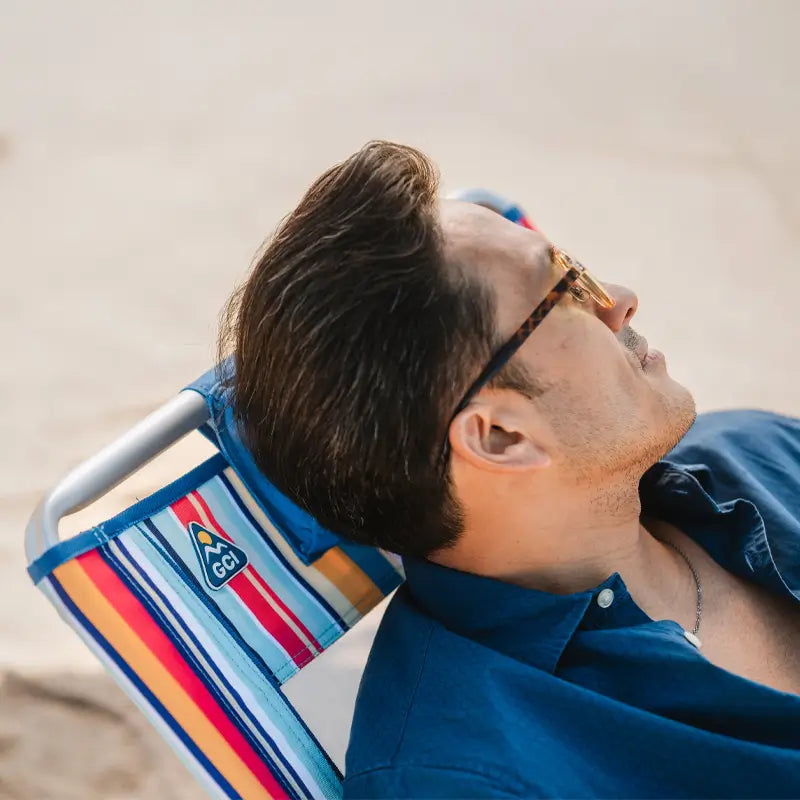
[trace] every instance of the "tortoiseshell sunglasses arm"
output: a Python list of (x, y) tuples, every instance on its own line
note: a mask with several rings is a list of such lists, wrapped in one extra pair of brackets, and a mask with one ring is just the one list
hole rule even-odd
[(442, 462), (446, 461), (449, 444), (449, 426), (455, 416), (466, 407), (475, 394), (493, 378), (511, 358), (543, 320), (560, 299), (581, 276), (581, 272), (578, 267), (570, 266), (561, 280), (557, 283), (506, 343), (497, 350), (481, 373), (468, 390), (452, 415), (448, 423), (441, 455)]
[(506, 343), (498, 349), (484, 369), (467, 392), (454, 413), (453, 417), (465, 407), (476, 393), (492, 379), (511, 358), (543, 320), (561, 298), (578, 279), (582, 273), (576, 268), (571, 266), (561, 280), (557, 283)]

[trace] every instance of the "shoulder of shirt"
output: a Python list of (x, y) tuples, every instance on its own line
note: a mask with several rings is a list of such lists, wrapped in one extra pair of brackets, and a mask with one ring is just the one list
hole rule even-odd
[[(521, 780), (505, 761), (507, 754), (487, 752), (483, 730), (474, 730), (471, 738), (461, 722), (456, 721), (465, 709), (464, 698), (481, 691), (483, 671), (460, 668), (471, 661), (503, 657), (450, 631), (418, 609), (402, 586), (390, 603), (372, 647), (359, 690), (346, 760), (345, 797), (535, 796), (536, 788)], [(483, 743), (480, 748), (469, 746), (467, 739), (476, 737)], [(469, 794), (466, 787), (473, 785), (484, 793)], [(440, 786), (442, 794), (435, 794), (432, 786)]]
[(691, 472), (705, 491), (719, 504), (736, 503), (741, 499), (752, 502), (763, 519), (767, 534), (783, 538), (789, 535), (800, 535), (800, 508), (796, 500), (800, 493), (800, 419), (761, 410), (750, 409), (702, 413), (684, 437), (664, 459)]
[(757, 466), (765, 462), (777, 463), (800, 475), (800, 419), (758, 409), (739, 409), (701, 413), (684, 437), (665, 458), (669, 461), (682, 465), (703, 463), (714, 469), (718, 462), (734, 459), (749, 460)]
[(690, 440), (696, 436), (721, 435), (738, 432), (745, 434), (756, 431), (763, 433), (788, 431), (800, 434), (800, 419), (764, 409), (728, 409), (699, 413), (694, 424), (687, 433), (685, 438)]
[(476, 770), (426, 764), (386, 766), (364, 771), (347, 777), (343, 787), (343, 800), (354, 800), (362, 798), (496, 798), (546, 798), (547, 794), (528, 787), (519, 792), (512, 790), (503, 782), (499, 782), (492, 776)]

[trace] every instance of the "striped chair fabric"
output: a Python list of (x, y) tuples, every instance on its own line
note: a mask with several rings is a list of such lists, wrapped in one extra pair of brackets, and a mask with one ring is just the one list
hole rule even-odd
[(378, 550), (342, 542), (306, 565), (249, 492), (221, 453), (166, 487), (112, 519), (49, 551), (29, 568), (33, 579), (213, 796), (252, 798), (329, 798), (341, 796), (341, 774), (283, 693), (281, 686), (352, 627), (404, 579), (398, 567)]

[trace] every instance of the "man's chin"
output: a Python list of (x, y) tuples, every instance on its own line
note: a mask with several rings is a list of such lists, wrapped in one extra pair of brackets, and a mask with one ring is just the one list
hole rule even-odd
[(684, 386), (673, 381), (678, 390), (674, 396), (670, 397), (666, 407), (667, 414), (666, 437), (664, 455), (672, 450), (681, 440), (691, 428), (697, 416), (695, 399), (689, 390)]

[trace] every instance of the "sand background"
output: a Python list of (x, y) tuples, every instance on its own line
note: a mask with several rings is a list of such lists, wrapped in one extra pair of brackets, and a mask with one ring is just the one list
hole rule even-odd
[[(700, 410), (748, 405), (798, 414), (800, 182), (800, 1), (570, 0), (503, 2), (244, 2), (0, 2), (0, 588), (0, 798), (189, 798), (200, 792), (27, 580), (22, 549), (23, 526), (41, 494), (60, 477), (211, 365), (217, 314), (233, 285), (244, 277), (257, 247), (318, 173), (371, 138), (392, 138), (422, 147), (441, 165), (444, 189), (483, 184), (518, 198), (544, 230), (600, 274), (636, 288), (641, 304), (634, 326), (667, 355), (670, 372), (694, 390)], [(172, 462), (154, 466), (153, 485), (167, 479)]]

